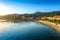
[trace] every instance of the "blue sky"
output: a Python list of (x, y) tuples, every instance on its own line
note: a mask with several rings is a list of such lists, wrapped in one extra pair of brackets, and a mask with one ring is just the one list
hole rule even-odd
[(60, 11), (60, 0), (0, 0), (0, 4), (4, 4), (6, 8), (7, 7), (12, 9), (8, 11), (11, 11), (13, 13), (33, 13), (38, 11), (43, 12), (58, 11)]

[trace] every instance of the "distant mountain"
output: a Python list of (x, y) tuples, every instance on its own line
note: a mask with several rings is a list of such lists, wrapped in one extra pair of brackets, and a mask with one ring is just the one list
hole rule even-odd
[(37, 12), (33, 13), (34, 15), (41, 16), (49, 16), (60, 15), (60, 11), (55, 11), (51, 12)]
[(5, 20), (3, 19), (8, 20), (13, 20), (11, 21), (18, 20), (33, 20), (31, 19), (35, 20), (38, 19), (43, 16), (49, 16), (60, 15), (60, 11), (54, 11), (52, 12), (36, 12), (32, 14), (20, 14), (14, 13), (16, 14), (10, 14), (2, 16), (0, 16), (0, 19), (2, 19)]

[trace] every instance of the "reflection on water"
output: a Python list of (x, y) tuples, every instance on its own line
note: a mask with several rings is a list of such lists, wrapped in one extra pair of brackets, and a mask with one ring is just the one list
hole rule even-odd
[(51, 39), (55, 40), (55, 39), (54, 35), (55, 37), (55, 31), (47, 26), (34, 22), (24, 22), (14, 23), (4, 22), (0, 22), (0, 40), (53, 40)]
[(0, 22), (0, 32), (6, 29), (11, 25), (13, 24), (6, 22)]

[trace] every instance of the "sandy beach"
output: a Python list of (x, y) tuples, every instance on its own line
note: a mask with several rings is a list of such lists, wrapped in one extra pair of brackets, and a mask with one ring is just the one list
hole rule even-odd
[(60, 33), (60, 24), (58, 24), (56, 25), (55, 23), (46, 21), (38, 20), (40, 21), (37, 21), (41, 23), (49, 26), (55, 30)]

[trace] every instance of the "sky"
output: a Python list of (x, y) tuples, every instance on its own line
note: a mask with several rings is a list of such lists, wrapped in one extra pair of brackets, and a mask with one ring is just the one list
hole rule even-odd
[(10, 14), (13, 13), (17, 13), (21, 14), (26, 13), (30, 13), (28, 14), (33, 13), (38, 11), (41, 12), (47, 12), (56, 11), (60, 11), (60, 0), (0, 0), (0, 15)]

